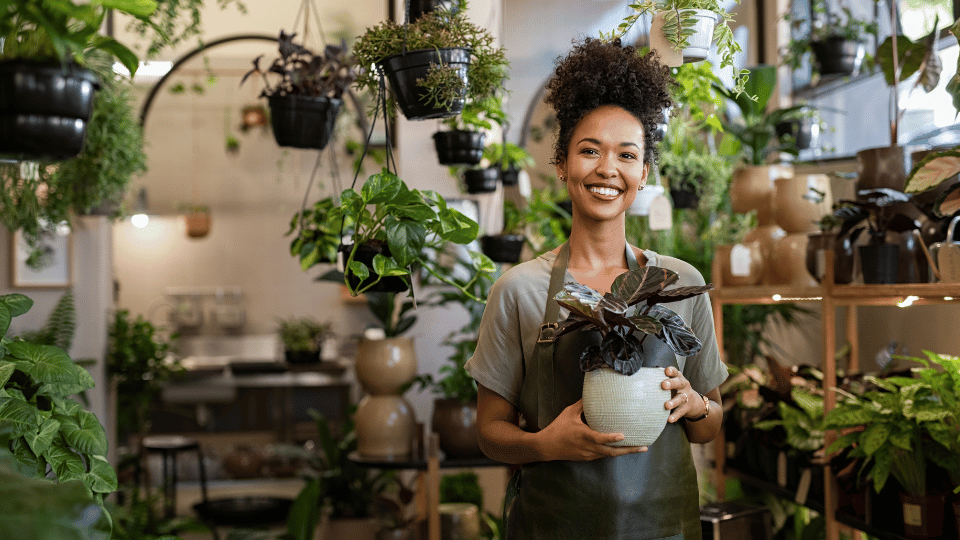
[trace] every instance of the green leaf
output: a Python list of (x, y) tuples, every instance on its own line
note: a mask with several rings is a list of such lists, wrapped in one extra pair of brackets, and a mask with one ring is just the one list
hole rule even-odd
[(0, 405), (0, 420), (11, 422), (15, 425), (16, 433), (21, 434), (34, 429), (41, 424), (42, 418), (40, 413), (35, 406), (21, 399), (10, 397)]
[[(12, 318), (9, 309), (4, 305), (0, 303), (0, 338), (6, 335), (6, 333), (9, 328)], [(0, 359), (5, 354), (3, 349), (0, 349)]]
[[(89, 374), (84, 369), (76, 365), (65, 352), (55, 346), (41, 345), (25, 342), (15, 342), (8, 346), (9, 352), (14, 358), (18, 359), (17, 368), (31, 376), (38, 383), (81, 384), (86, 380), (90, 383)], [(92, 383), (86, 388), (93, 388)], [(81, 372), (87, 374), (86, 379)]]
[(139, 66), (139, 60), (134, 52), (113, 38), (101, 35), (94, 35), (91, 40), (91, 47), (102, 50), (116, 57), (119, 62), (129, 71), (132, 77), (136, 72)]
[(637, 315), (628, 318), (637, 328), (639, 330), (647, 334), (655, 335), (661, 332), (663, 324), (658, 319), (645, 315)]
[(4, 360), (0, 360), (0, 388), (4, 387), (16, 368), (15, 364)]
[(136, 17), (141, 18), (147, 17), (153, 13), (157, 8), (157, 3), (152, 0), (96, 0), (96, 3), (102, 5), (107, 8), (125, 12)]
[(9, 311), (10, 317), (16, 317), (25, 314), (33, 305), (33, 300), (26, 296), (18, 293), (13, 293), (0, 296), (0, 304), (6, 307)]
[(914, 166), (907, 180), (904, 192), (911, 193), (918, 193), (932, 189), (938, 186), (944, 181), (960, 173), (960, 152), (956, 149), (951, 149), (931, 153), (926, 156)]
[(370, 176), (361, 188), (361, 196), (365, 204), (377, 204), (388, 203), (395, 199), (404, 186), (402, 182), (395, 174), (384, 168), (381, 172)]
[(382, 277), (393, 276), (399, 276), (408, 275), (410, 272), (405, 268), (400, 266), (392, 259), (377, 253), (373, 260), (374, 271)]
[(352, 261), (349, 266), (350, 272), (356, 276), (361, 282), (367, 279), (370, 275), (369, 270), (365, 264), (359, 261)]
[(311, 478), (304, 486), (294, 501), (287, 519), (287, 529), (292, 540), (312, 540), (320, 517), (320, 509), (321, 489), (319, 481)]
[(46, 458), (60, 482), (64, 482), (70, 480), (83, 480), (85, 476), (86, 472), (82, 458), (74, 452), (66, 448), (55, 445), (51, 445), (43, 455)]
[(106, 459), (100, 456), (91, 456), (89, 461), (90, 465), (90, 470), (83, 481), (89, 486), (91, 490), (97, 493), (111, 493), (117, 490), (118, 480), (115, 471)]
[(61, 422), (61, 431), (67, 444), (84, 454), (91, 455), (105, 455), (107, 451), (107, 442), (104, 430), (94, 414), (85, 410), (79, 410), (72, 419), (61, 415), (55, 415), (55, 418)]
[(30, 431), (24, 434), (24, 439), (34, 454), (41, 455), (45, 452), (59, 431), (60, 423), (56, 420), (52, 418), (48, 418), (40, 425), (38, 430), (34, 431)]
[(890, 434), (890, 427), (883, 424), (874, 424), (867, 427), (861, 436), (860, 439), (864, 451), (868, 456), (872, 456), (878, 449), (882, 447), (887, 440)]
[(427, 230), (423, 223), (414, 221), (400, 220), (388, 216), (384, 223), (391, 255), (398, 265), (404, 267), (410, 266), (418, 258), (425, 243)]
[[(905, 36), (899, 35), (897, 39), (899, 71), (899, 81), (902, 82), (918, 71), (923, 61), (927, 48), (921, 43), (915, 43)], [(892, 36), (886, 39), (877, 49), (875, 57), (883, 73), (887, 86), (894, 86), (894, 69), (892, 51)]]

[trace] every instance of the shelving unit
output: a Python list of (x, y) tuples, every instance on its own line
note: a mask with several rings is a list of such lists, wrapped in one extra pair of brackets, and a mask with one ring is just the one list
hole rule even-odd
[[(849, 371), (858, 370), (857, 306), (902, 306), (944, 303), (960, 303), (960, 284), (923, 283), (916, 284), (866, 285), (861, 284), (841, 285), (834, 284), (832, 251), (827, 251), (824, 266), (826, 270), (822, 285), (818, 287), (792, 288), (788, 286), (766, 286), (727, 288), (722, 287), (719, 258), (713, 261), (713, 274), (715, 287), (711, 295), (718, 345), (723, 350), (723, 317), (722, 306), (728, 304), (772, 304), (780, 302), (797, 302), (818, 303), (821, 307), (823, 365), (824, 412), (832, 410), (836, 403), (836, 393), (830, 390), (837, 386), (835, 353), (837, 349), (835, 332), (837, 320), (836, 306), (847, 306), (845, 324), (846, 338), (850, 346)], [(839, 519), (836, 515), (837, 500), (830, 467), (824, 467), (824, 501), (809, 502), (806, 506), (822, 512), (826, 521), (826, 540), (839, 540), (839, 523), (883, 538), (894, 539), (899, 537), (886, 533), (880, 535), (866, 524), (846, 518)], [(718, 498), (724, 500), (725, 445), (721, 439), (715, 445), (715, 475)], [(828, 447), (836, 437), (836, 432), (828, 431), (825, 435), (825, 443)], [(762, 488), (777, 492), (779, 487), (765, 484)], [(756, 479), (747, 479), (748, 482), (757, 483)]]

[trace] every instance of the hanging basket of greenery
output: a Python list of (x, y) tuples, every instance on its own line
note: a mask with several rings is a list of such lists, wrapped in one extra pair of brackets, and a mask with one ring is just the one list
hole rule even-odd
[(271, 124), (276, 141), (280, 146), (307, 149), (324, 149), (329, 142), (338, 115), (342, 106), (342, 94), (356, 79), (359, 71), (345, 44), (326, 46), (322, 54), (316, 54), (293, 41), (297, 34), (287, 34), (281, 30), (278, 40), (279, 57), (264, 71), (260, 66), (261, 55), (253, 60), (253, 68), (243, 76), (241, 84), (251, 75), (259, 73), (265, 85), (260, 97), (267, 97), (271, 111)]
[[(458, 48), (446, 48), (437, 50), (421, 50), (393, 55), (382, 60), (378, 65), (382, 69), (388, 80), (395, 99), (403, 115), (410, 120), (419, 120), (449, 117), (460, 113), (465, 103), (470, 53), (468, 49)], [(432, 85), (436, 90), (430, 90), (421, 86)]]
[(467, 193), (472, 194), (490, 193), (496, 191), (500, 177), (500, 173), (498, 167), (487, 167), (483, 168), (468, 169), (463, 172), (463, 178)]

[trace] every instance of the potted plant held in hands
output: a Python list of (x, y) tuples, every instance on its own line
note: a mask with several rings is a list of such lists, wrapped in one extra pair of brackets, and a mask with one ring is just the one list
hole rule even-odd
[(389, 81), (390, 92), (406, 118), (412, 120), (449, 117), (461, 113), (466, 102), (495, 95), (502, 86), (508, 64), (503, 48), (494, 47), (494, 39), (490, 34), (466, 19), (466, 0), (456, 0), (456, 5), (449, 8), (440, 7), (404, 24), (386, 21), (368, 29), (358, 38), (353, 49), (359, 65), (366, 66), (376, 65), (377, 69), (363, 72), (356, 82), (358, 90), (369, 90), (379, 96), (381, 72)]
[(267, 97), (271, 111), (271, 124), (276, 141), (281, 146), (312, 149), (324, 149), (329, 140), (342, 104), (342, 95), (357, 78), (361, 70), (345, 44), (338, 45), (326, 45), (321, 55), (293, 42), (296, 34), (287, 34), (281, 30), (278, 40), (279, 55), (268, 68), (262, 69), (260, 65), (261, 55), (253, 60), (253, 68), (241, 79), (241, 85), (250, 75), (257, 74), (263, 79), (264, 87), (260, 97)]

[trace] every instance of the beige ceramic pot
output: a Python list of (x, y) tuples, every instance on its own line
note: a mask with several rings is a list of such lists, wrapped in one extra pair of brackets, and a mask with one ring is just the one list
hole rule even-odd
[(807, 269), (807, 245), (809, 238), (808, 233), (792, 233), (785, 236), (775, 244), (770, 261), (771, 267), (775, 283), (797, 287), (816, 287), (817, 282)]
[(776, 224), (770, 224), (766, 225), (761, 225), (749, 232), (744, 236), (743, 243), (748, 244), (754, 242), (758, 242), (760, 246), (761, 256), (763, 263), (762, 277), (759, 283), (768, 285), (777, 284), (775, 275), (773, 269), (774, 262), (772, 259), (773, 249), (777, 242), (785, 236), (785, 231)]
[(643, 368), (628, 377), (608, 368), (602, 368), (585, 373), (583, 388), (584, 415), (588, 426), (601, 433), (623, 433), (625, 439), (610, 446), (643, 446), (652, 444), (664, 429), (670, 411), (665, 409), (663, 404), (671, 398), (671, 391), (662, 389), (661, 384), (666, 378), (662, 367)]
[(758, 285), (763, 278), (764, 262), (760, 241), (754, 241), (737, 244), (721, 245), (717, 247), (716, 256), (720, 258), (720, 263), (722, 278), (722, 286), (727, 287), (737, 287)]
[(756, 209), (759, 223), (765, 225), (773, 222), (772, 207), (772, 200), (775, 178), (793, 176), (792, 170), (788, 167), (777, 165), (764, 165), (762, 166), (743, 166), (734, 170), (730, 189), (731, 207), (734, 212), (744, 214)]
[(476, 401), (464, 404), (455, 398), (440, 398), (435, 400), (432, 421), (432, 430), (438, 434), (440, 447), (448, 457), (465, 458), (475, 458), (484, 456), (479, 446), (477, 422), (477, 405)]
[(439, 504), (439, 510), (441, 521), (441, 539), (446, 540), (479, 540), (481, 533), (481, 519), (478, 507), (471, 503), (456, 502)]
[(359, 342), (355, 366), (357, 378), (364, 390), (373, 395), (387, 395), (397, 393), (400, 387), (410, 381), (416, 374), (417, 365), (413, 339), (408, 337), (396, 337), (378, 340), (371, 340), (363, 339)]
[(812, 232), (818, 230), (818, 221), (825, 215), (831, 211), (832, 201), (831, 185), (829, 176), (822, 174), (807, 174), (790, 177), (776, 178), (772, 205), (773, 215), (777, 224), (788, 233)]
[(416, 428), (416, 421), (412, 406), (400, 395), (368, 395), (361, 400), (354, 415), (355, 427), (359, 453), (362, 457), (389, 459), (405, 457), (411, 455)]

